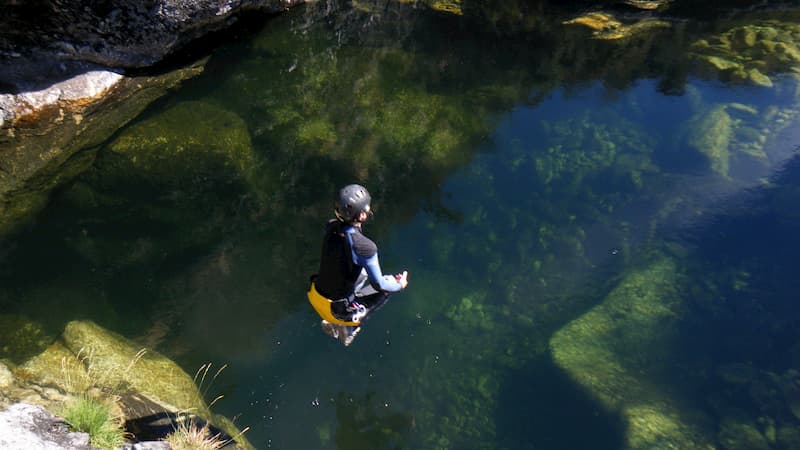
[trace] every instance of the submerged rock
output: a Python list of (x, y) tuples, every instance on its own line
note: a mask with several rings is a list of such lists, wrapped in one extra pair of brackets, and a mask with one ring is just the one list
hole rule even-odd
[(708, 158), (712, 171), (724, 177), (729, 176), (730, 158), (729, 146), (733, 133), (733, 120), (727, 111), (724, 105), (719, 105), (710, 110), (699, 113), (688, 122), (693, 125), (689, 137), (689, 145)]
[[(595, 39), (608, 40), (616, 40), (628, 38), (644, 33), (660, 29), (670, 28), (671, 24), (667, 21), (651, 18), (643, 19), (639, 19), (625, 23), (618, 19), (612, 14), (604, 12), (590, 12), (570, 20), (563, 22), (566, 25), (578, 25), (583, 26), (592, 30), (592, 35)], [(644, 9), (654, 9), (659, 7), (655, 5), (651, 8)], [(646, 5), (642, 1), (642, 7)]]
[(238, 115), (209, 103), (192, 101), (179, 103), (161, 113), (134, 124), (123, 131), (101, 150), (93, 167), (58, 198), (71, 210), (80, 212), (65, 234), (68, 245), (93, 264), (129, 267), (139, 264), (149, 264), (199, 248), (218, 239), (232, 214), (241, 209), (243, 198), (253, 192), (257, 173), (262, 179), (265, 175), (255, 169), (257, 163), (247, 125)]
[(157, 191), (207, 189), (209, 184), (235, 182), (245, 178), (253, 170), (254, 158), (252, 145), (246, 123), (236, 114), (207, 103), (192, 101), (180, 103), (158, 115), (134, 124), (126, 129), (110, 143), (99, 158), (97, 176), (100, 184), (112, 187), (116, 183), (148, 187), (154, 187)]
[(13, 231), (43, 208), (47, 201), (51, 191), (71, 180), (90, 166), (94, 159), (96, 147), (143, 110), (147, 105), (183, 80), (201, 72), (203, 67), (201, 63), (161, 75), (136, 77), (124, 77), (116, 73), (87, 66), (75, 68), (60, 82), (43, 86), (38, 82), (16, 86), (21, 93), (0, 94), (0, 203), (0, 235)]
[(734, 450), (769, 450), (770, 446), (766, 438), (761, 433), (756, 426), (748, 423), (744, 423), (731, 419), (726, 419), (721, 423), (718, 439), (720, 443), (725, 449)]
[(42, 325), (23, 316), (6, 314), (0, 316), (0, 359), (7, 358), (16, 363), (21, 362), (45, 349), (54, 339), (44, 331)]
[(682, 315), (682, 305), (677, 286), (681, 277), (673, 260), (661, 257), (644, 269), (630, 273), (610, 292), (603, 302), (558, 331), (549, 342), (554, 361), (580, 385), (610, 410), (619, 411), (627, 424), (626, 447), (633, 449), (666, 448), (711, 448), (707, 430), (702, 429), (703, 412), (689, 408), (673, 393), (660, 390), (657, 380), (673, 371), (669, 355), (664, 355), (668, 345), (679, 333), (677, 325)]
[(800, 25), (788, 18), (784, 21), (774, 20), (766, 20), (751, 24), (731, 28), (719, 34), (695, 41), (692, 45), (690, 56), (694, 58), (702, 68), (724, 80), (745, 84), (750, 84), (770, 88), (774, 86), (772, 78), (775, 74), (786, 73), (796, 75), (800, 69)]

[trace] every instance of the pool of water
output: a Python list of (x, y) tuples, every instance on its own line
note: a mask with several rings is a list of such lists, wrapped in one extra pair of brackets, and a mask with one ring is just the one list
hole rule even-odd
[[(209, 398), (225, 395), (214, 410), (236, 419), (256, 448), (301, 449), (616, 449), (704, 443), (729, 448), (791, 448), (799, 439), (795, 380), (800, 362), (793, 262), (798, 255), (796, 200), (800, 199), (800, 135), (798, 81), (788, 70), (769, 72), (772, 87), (730, 82), (693, 67), (689, 44), (739, 26), (743, 22), (663, 31), (621, 41), (592, 40), (587, 31), (563, 26), (559, 15), (499, 32), (483, 22), (401, 6), (326, 11), (319, 5), (283, 14), (211, 55), (204, 74), (162, 99), (100, 149), (94, 168), (57, 193), (32, 228), (3, 244), (1, 305), (7, 313), (23, 314), (55, 333), (69, 320), (86, 317), (175, 359), (191, 374), (204, 363), (227, 368), (205, 388)], [(316, 269), (321, 235), (336, 188), (356, 180), (372, 191), (376, 216), (364, 229), (378, 243), (384, 271), (409, 270), (410, 285), (366, 323), (355, 344), (347, 349), (320, 332), (318, 318), (305, 299), (308, 278)], [(149, 163), (125, 155), (156, 150)], [(180, 160), (187, 147), (202, 156)], [(748, 19), (766, 27), (772, 17)]]

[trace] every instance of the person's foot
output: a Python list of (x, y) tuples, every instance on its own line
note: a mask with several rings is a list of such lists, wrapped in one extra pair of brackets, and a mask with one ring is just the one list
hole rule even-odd
[(353, 341), (360, 330), (360, 327), (355, 327), (344, 337), (343, 342), (344, 346), (349, 346)]
[(336, 339), (340, 338), (339, 337), (339, 332), (338, 327), (323, 319), (320, 325), (324, 333)]
[(354, 302), (355, 306), (355, 310), (353, 313), (351, 317), (351, 321), (354, 322), (359, 322), (366, 316), (368, 311), (366, 307), (360, 304)]

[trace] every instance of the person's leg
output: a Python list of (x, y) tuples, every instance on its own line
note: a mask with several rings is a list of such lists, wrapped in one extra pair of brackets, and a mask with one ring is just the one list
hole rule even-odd
[(373, 294), (361, 297), (356, 297), (356, 301), (366, 307), (368, 311), (365, 317), (361, 319), (363, 323), (363, 320), (367, 317), (379, 309), (389, 300), (390, 294), (386, 292), (375, 292)]

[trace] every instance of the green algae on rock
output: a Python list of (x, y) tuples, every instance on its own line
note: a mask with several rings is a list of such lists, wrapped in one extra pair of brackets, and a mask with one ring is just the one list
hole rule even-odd
[(98, 177), (102, 184), (121, 182), (147, 186), (166, 191), (196, 189), (208, 189), (207, 184), (218, 182), (224, 183), (248, 179), (248, 175), (253, 168), (254, 158), (250, 136), (245, 122), (235, 114), (210, 104), (192, 101), (180, 103), (155, 116), (135, 123), (124, 130), (111, 142), (98, 158)]
[[(96, 265), (113, 264), (126, 267), (166, 258), (204, 246), (220, 236), (222, 224), (242, 203), (242, 198), (255, 190), (252, 184), (257, 163), (247, 126), (237, 115), (212, 104), (201, 102), (182, 102), (126, 128), (99, 152), (96, 164), (75, 183), (61, 193), (61, 198), (71, 211), (79, 211), (66, 238), (69, 246)], [(109, 234), (102, 231), (110, 229), (117, 230)]]
[(17, 368), (16, 374), (36, 384), (55, 386), (63, 392), (72, 394), (86, 391), (94, 383), (80, 358), (60, 341), (55, 341), (46, 349)]
[(650, 160), (655, 141), (632, 124), (620, 119), (616, 122), (586, 112), (582, 116), (554, 122), (542, 121), (542, 127), (549, 145), (545, 151), (538, 153), (535, 159), (535, 167), (537, 178), (545, 185), (552, 183), (565, 184), (577, 190), (583, 186), (585, 181), (589, 181), (597, 177), (609, 175), (621, 181), (627, 178), (629, 183), (638, 188), (642, 186), (642, 174), (650, 172), (657, 172), (657, 168)]
[[(132, 342), (91, 322), (85, 321), (73, 321), (66, 325), (61, 341), (56, 341), (45, 350), (13, 370), (16, 381), (23, 386), (15, 389), (13, 400), (28, 399), (51, 409), (56, 408), (64, 399), (64, 395), (121, 395), (149, 403), (151, 412), (155, 408), (169, 412), (194, 414), (218, 427), (235, 439), (241, 448), (250, 449), (254, 448), (232, 422), (224, 417), (211, 412), (194, 380), (175, 363), (154, 351), (140, 349)], [(48, 386), (60, 392), (48, 394), (35, 386)]]
[(784, 156), (770, 153), (780, 151), (781, 147), (775, 145), (784, 130), (790, 127), (800, 114), (800, 97), (786, 96), (786, 104), (769, 106), (761, 110), (749, 105), (740, 103), (730, 103), (714, 104), (701, 108), (687, 121), (686, 142), (689, 148), (703, 155), (708, 161), (710, 169), (715, 173), (726, 179), (738, 179), (754, 171), (756, 167), (768, 168), (773, 160), (780, 161)]
[(184, 80), (202, 72), (204, 61), (158, 76), (125, 77), (115, 74), (117, 81), (99, 98), (62, 98), (67, 94), (51, 95), (46, 97), (60, 99), (56, 104), (50, 104), (4, 124), (0, 136), (0, 155), (5, 163), (0, 177), (0, 235), (8, 234), (19, 229), (44, 208), (52, 191), (72, 180), (88, 168), (94, 159), (96, 148), (122, 126), (143, 111), (146, 106)]
[(173, 411), (190, 411), (207, 418), (210, 412), (192, 378), (175, 363), (154, 351), (148, 350), (143, 353), (131, 342), (121, 336), (106, 330), (91, 322), (74, 321), (67, 324), (63, 334), (64, 345), (76, 355), (86, 355), (86, 364), (91, 366), (90, 376), (95, 375), (97, 383), (114, 390), (125, 386), (142, 393)]
[(706, 70), (718, 75), (723, 80), (738, 83), (747, 83), (768, 88), (774, 87), (772, 76), (784, 73), (793, 74), (796, 78), (800, 67), (800, 25), (788, 18), (784, 21), (774, 20), (766, 20), (752, 24), (734, 27), (720, 34), (696, 41), (692, 44), (690, 56), (700, 63)]
[[(702, 428), (701, 411), (688, 408), (670, 392), (662, 391), (656, 380), (669, 371), (669, 344), (679, 331), (677, 326), (683, 314), (683, 307), (679, 289), (682, 277), (676, 260), (658, 256), (648, 267), (627, 274), (600, 304), (565, 326), (552, 337), (550, 344), (554, 362), (609, 409), (620, 412), (628, 424), (626, 442), (628, 448), (640, 449), (667, 446), (678, 448), (712, 448), (708, 431)], [(659, 357), (650, 357), (655, 352), (659, 352)]]
[(629, 20), (625, 24), (609, 13), (603, 12), (590, 12), (562, 23), (566, 25), (581, 25), (592, 30), (592, 34), (593, 38), (603, 40), (615, 40), (626, 39), (656, 30), (670, 28), (671, 24), (666, 21), (652, 18)]
[(730, 157), (729, 147), (733, 132), (733, 120), (728, 113), (724, 105), (720, 105), (709, 110), (698, 114), (689, 123), (694, 124), (689, 137), (689, 145), (708, 158), (712, 170), (725, 178), (729, 175)]
[(54, 339), (48, 335), (42, 325), (21, 315), (11, 314), (0, 314), (0, 359), (8, 359), (15, 363), (20, 363), (45, 349)]

